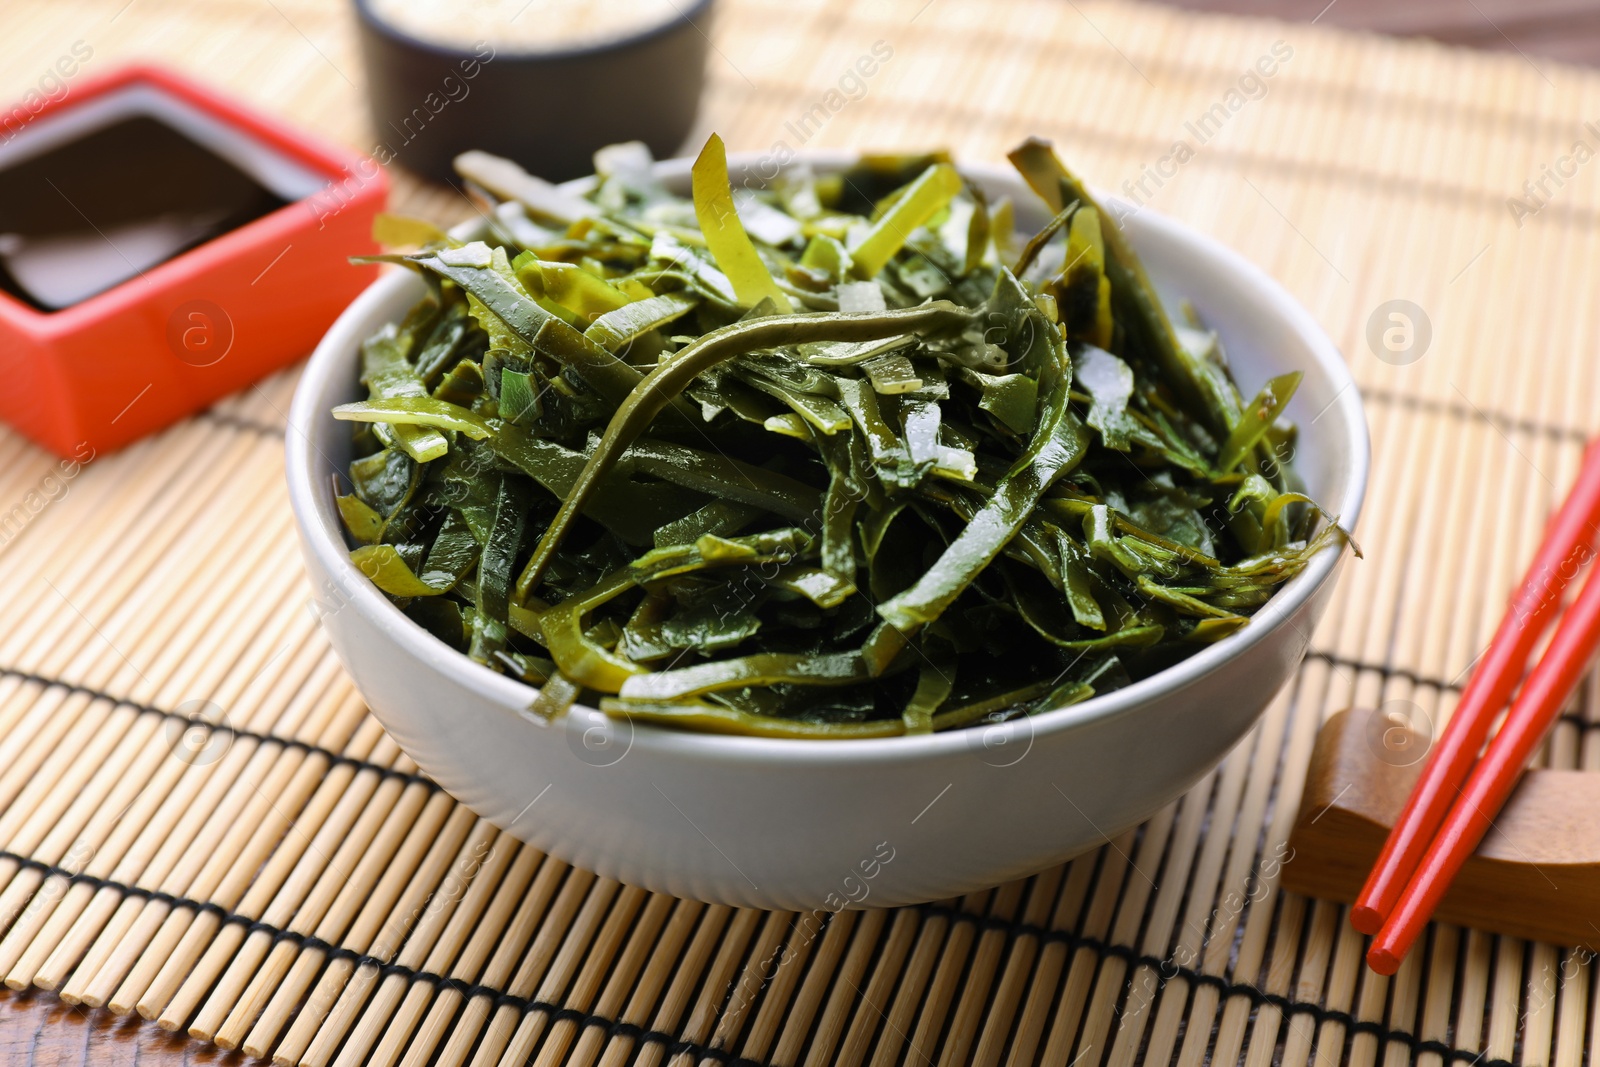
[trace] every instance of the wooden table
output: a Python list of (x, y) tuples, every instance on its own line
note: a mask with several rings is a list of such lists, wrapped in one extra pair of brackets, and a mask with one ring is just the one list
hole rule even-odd
[(104, 1011), (91, 1013), (67, 1005), (52, 994), (30, 991), (23, 994), (0, 988), (0, 1064), (36, 1067), (74, 1067), (87, 1064), (152, 1067), (184, 1067), (195, 1064), (247, 1064), (245, 1057), (225, 1053), (180, 1034), (170, 1033), (135, 1018), (119, 1018)]

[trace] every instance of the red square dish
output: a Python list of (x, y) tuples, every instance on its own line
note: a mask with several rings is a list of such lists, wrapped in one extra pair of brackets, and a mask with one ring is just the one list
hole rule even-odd
[[(334, 318), (376, 274), (376, 267), (352, 267), (346, 257), (375, 252), (370, 224), (386, 200), (387, 178), (373, 160), (318, 142), (167, 70), (128, 67), (38, 109), (0, 114), (0, 182), (33, 164), (26, 188), (40, 190), (38, 204), (15, 206), (0, 224), (0, 360), (8, 387), (0, 393), (0, 419), (59, 455), (81, 454), (83, 444), (105, 453), (181, 418), (307, 354)], [(105, 138), (148, 138), (151, 132), (220, 160), (217, 173), (261, 194), (235, 216), (209, 207), (122, 222), (108, 221), (118, 211), (117, 158), (103, 159), (111, 184), (84, 167), (58, 165), (76, 145), (113, 143)], [(195, 185), (196, 205), (215, 193), (219, 180)], [(188, 187), (155, 195), (167, 204), (190, 196)], [(45, 217), (56, 219), (56, 230), (41, 236), (17, 231), (46, 230)]]

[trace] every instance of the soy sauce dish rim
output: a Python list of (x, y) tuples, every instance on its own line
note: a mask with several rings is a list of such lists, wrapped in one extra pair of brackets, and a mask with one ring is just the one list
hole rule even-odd
[[(336, 579), (347, 610), (356, 610), (395, 646), (395, 653), (469, 688), (522, 720), (529, 731), (546, 729), (522, 712), (537, 690), (470, 660), (404, 615), (351, 561), (332, 496), (328, 462), (317, 443), (326, 431), (348, 432), (347, 424), (334, 422), (329, 410), (358, 388), (356, 364), (362, 340), (381, 324), (376, 310), (421, 281), (396, 269), (382, 276), (346, 309), (311, 356), (294, 395), (286, 438), (286, 465), (291, 501), (302, 543)], [(1242, 278), (1265, 308), (1287, 322), (1336, 392), (1323, 413), (1341, 415), (1347, 473), (1342, 499), (1324, 501), (1345, 529), (1354, 531), (1366, 492), (1370, 463), (1369, 429), (1355, 382), (1336, 346), (1300, 303), (1260, 268), (1218, 240), (1171, 218), (1141, 207), (1137, 224), (1159, 232), (1164, 241), (1183, 243)], [(1337, 540), (1313, 556), (1303, 571), (1283, 584), (1244, 627), (1171, 666), (1123, 688), (1069, 706), (1026, 717), (1026, 736), (1036, 739), (1112, 718), (1172, 695), (1239, 660), (1247, 650), (1268, 639), (1334, 576), (1347, 546)], [(982, 724), (931, 734), (861, 739), (797, 739), (691, 732), (645, 723), (629, 723), (633, 747), (646, 746), (670, 755), (842, 763), (935, 758), (965, 751)], [(989, 164), (957, 164), (960, 171), (990, 186), (1005, 185), (1031, 205), (1032, 195), (1011, 172)], [(799, 153), (794, 160), (826, 173), (848, 166), (859, 157), (855, 152)], [(658, 161), (655, 173), (669, 184), (687, 181), (691, 158)], [(733, 173), (751, 173), (762, 160), (754, 153), (729, 155)], [(454, 236), (469, 240), (482, 235), (483, 221), (471, 220), (454, 230)], [(563, 183), (564, 192), (582, 194), (592, 185), (592, 177)], [(1127, 207), (1119, 198), (1095, 193), (1102, 203)], [(601, 714), (589, 706), (574, 704), (573, 711)]]
[(352, 0), (362, 31), (377, 33), (400, 45), (430, 53), (438, 58), (451, 61), (464, 58), (484, 59), (475, 47), (485, 44), (490, 50), (489, 59), (495, 61), (507, 60), (534, 65), (544, 61), (559, 62), (600, 56), (644, 45), (687, 27), (703, 33), (695, 19), (708, 13), (715, 0), (691, 0), (687, 7), (665, 22), (619, 36), (582, 45), (541, 49), (518, 49), (486, 40), (463, 46), (419, 36), (401, 28), (372, 10), (372, 0)]

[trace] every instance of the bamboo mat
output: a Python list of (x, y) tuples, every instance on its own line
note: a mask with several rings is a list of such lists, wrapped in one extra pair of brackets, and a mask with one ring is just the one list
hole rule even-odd
[[(1342, 706), (1386, 703), (1441, 722), (1596, 421), (1597, 311), (1589, 268), (1600, 256), (1600, 164), (1584, 163), (1519, 223), (1506, 203), (1581, 139), (1596, 148), (1600, 74), (1299, 26), (1067, 0), (720, 1), (703, 125), (742, 149), (801, 148), (795, 125), (878, 40), (894, 50), (879, 72), (811, 134), (810, 146), (943, 146), (988, 161), (1031, 132), (1049, 136), (1101, 187), (1145, 182), (1140, 198), (1235, 245), (1296, 292), (1346, 352), (1367, 401), (1377, 459), (1361, 545), (1299, 676), (1222, 767), (1140, 829), (1059, 869), (965, 898), (914, 908), (837, 914), (815, 940), (791, 937), (792, 915), (703, 906), (626, 888), (521, 848), (441, 794), (376, 726), (327, 647), (299, 564), (282, 482), (281, 439), (294, 373), (280, 375), (161, 435), (71, 472), (10, 435), (0, 449), (0, 975), (280, 1061), (309, 1064), (1173, 1064), (1584, 1063), (1600, 1045), (1600, 994), (1586, 955), (1440, 925), (1392, 980), (1369, 974), (1342, 908), (1279, 892), (1276, 882), (1317, 725)], [(356, 87), (362, 81), (344, 6), (314, 0), (64, 1), (0, 15), (0, 89), (16, 98), (78, 40), (94, 49), (84, 73), (156, 55), (331, 137), (371, 149)], [(1600, 768), (1600, 690), (1591, 681), (1547, 747), (1549, 766)], [(470, 212), (458, 195), (400, 178), (396, 205), (449, 221)], [(1389, 300), (1412, 301), (1413, 343), (1399, 352), (1380, 343)], [(1271, 79), (1240, 80), (1282, 41)], [(1181, 138), (1194, 158), (1163, 162)]]

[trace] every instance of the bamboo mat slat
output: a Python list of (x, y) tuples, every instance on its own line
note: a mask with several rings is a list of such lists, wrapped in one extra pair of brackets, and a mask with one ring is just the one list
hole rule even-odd
[[(0, 977), (283, 1063), (311, 1065), (1024, 1064), (1444, 1067), (1448, 1063), (1589, 1064), (1600, 1044), (1593, 961), (1585, 954), (1438, 924), (1393, 980), (1371, 975), (1341, 907), (1284, 893), (1277, 885), (1317, 726), (1350, 703), (1385, 704), (1439, 728), (1595, 422), (1600, 313), (1586, 268), (1600, 259), (1600, 165), (1584, 165), (1520, 222), (1507, 203), (1580, 140), (1599, 149), (1600, 73), (1266, 20), (1212, 18), (1134, 4), (1061, 0), (718, 0), (707, 99), (695, 140), (714, 128), (739, 149), (949, 146), (965, 159), (995, 160), (1027, 134), (1050, 136), (1091, 180), (1193, 223), (1243, 251), (1303, 299), (1345, 353), (1368, 405), (1376, 460), (1361, 543), (1300, 673), (1222, 766), (1142, 827), (1063, 867), (954, 901), (832, 917), (816, 932), (793, 916), (674, 901), (569, 868), (501, 834), (441, 793), (376, 725), (330, 652), (316, 619), (335, 605), (303, 580), (282, 485), (281, 450), (295, 371), (274, 376), (161, 435), (70, 471), (9, 434), (0, 441), (0, 770)], [(370, 150), (348, 11), (316, 0), (65, 0), (0, 15), (0, 97), (18, 97), (79, 40), (93, 49), (85, 74), (155, 55), (329, 137)], [(1540, 758), (1548, 766), (1600, 770), (1600, 682), (1590, 679)], [(1374, 311), (1390, 300), (1411, 300), (1432, 328), (1427, 350), (1402, 359), (1367, 342)], [(802, 142), (794, 126), (876, 41), (894, 51), (865, 87)], [(461, 195), (395, 174), (395, 207), (449, 222), (471, 214)], [(1229, 89), (1276, 45), (1280, 69), (1228, 111)], [(1190, 127), (1220, 102), (1227, 115), (1201, 142)], [(1180, 139), (1195, 151), (1173, 174), (1157, 169)]]

